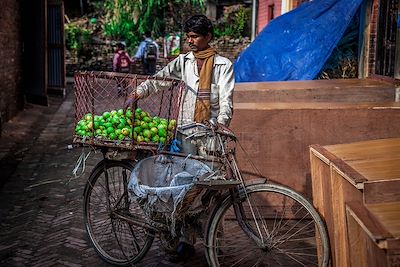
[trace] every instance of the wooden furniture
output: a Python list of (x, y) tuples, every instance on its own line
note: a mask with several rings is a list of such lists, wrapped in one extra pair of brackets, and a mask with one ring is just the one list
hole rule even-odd
[(314, 145), (310, 147), (311, 172), (312, 178), (313, 203), (326, 221), (330, 238), (332, 266), (366, 266), (370, 267), (379, 266), (400, 266), (400, 138), (389, 138), (326, 146)]
[(299, 81), (265, 82), (241, 83), (235, 84), (234, 101), (234, 113), (230, 127), (237, 135), (242, 146), (247, 150), (245, 154), (238, 148), (238, 155), (242, 170), (252, 172), (252, 165), (247, 161), (251, 160), (261, 173), (272, 180), (289, 186), (311, 199), (312, 193), (309, 153), (310, 144), (330, 145), (375, 139), (399, 137), (400, 129), (400, 102), (396, 102), (399, 97), (400, 91), (396, 83), (369, 78), (362, 79), (317, 80)]

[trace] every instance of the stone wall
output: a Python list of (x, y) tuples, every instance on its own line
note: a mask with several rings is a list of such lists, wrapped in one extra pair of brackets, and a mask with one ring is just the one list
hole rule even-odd
[[(94, 56), (88, 59), (80, 58), (72, 58), (68, 52), (66, 54), (66, 62), (67, 76), (71, 76), (75, 71), (82, 70), (108, 71), (112, 71), (112, 65), (113, 51), (110, 44), (97, 43), (92, 45), (91, 54)], [(250, 40), (248, 37), (242, 38), (234, 38), (224, 37), (215, 40), (210, 44), (223, 56), (227, 57), (233, 62), (244, 49), (250, 44)], [(173, 58), (168, 58), (160, 57), (157, 63), (157, 70), (159, 70), (168, 64)], [(143, 72), (140, 62), (136, 62), (131, 69), (131, 73), (142, 74)], [(162, 44), (162, 39), (157, 39), (160, 49), (160, 54), (163, 55)], [(185, 43), (181, 52), (190, 51)]]
[(20, 8), (19, 1), (9, 0), (2, 0), (2, 7), (0, 11), (0, 57), (3, 61), (0, 65), (0, 136), (1, 134), (1, 125), (17, 114), (19, 110), (23, 107), (22, 84), (22, 62), (21, 41), (20, 37), (21, 33)]

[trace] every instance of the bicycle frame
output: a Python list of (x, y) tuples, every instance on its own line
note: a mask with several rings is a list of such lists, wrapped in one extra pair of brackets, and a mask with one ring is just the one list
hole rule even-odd
[[(97, 222), (102, 223), (103, 218), (108, 217), (112, 224), (114, 237), (117, 242), (114, 246), (119, 246), (123, 256), (114, 255), (112, 250), (108, 250), (107, 243), (103, 242), (101, 232), (96, 231), (91, 225), (96, 225), (96, 221), (92, 224), (91, 217), (90, 201), (85, 201), (86, 223), (90, 238), (100, 256), (110, 263), (129, 262), (135, 263), (140, 261), (147, 252), (156, 234), (160, 236), (162, 242), (168, 246), (173, 243), (167, 243), (175, 237), (171, 236), (171, 226), (158, 215), (152, 218), (152, 213), (143, 212), (142, 202), (133, 202), (129, 199), (128, 182), (128, 172), (133, 169), (134, 164), (126, 164), (130, 161), (144, 158), (148, 155), (161, 154), (182, 157), (188, 157), (205, 162), (219, 162), (211, 175), (206, 177), (200, 176), (199, 181), (195, 183), (195, 187), (208, 190), (215, 198), (208, 217), (207, 227), (204, 234), (205, 239), (207, 259), (212, 266), (220, 266), (218, 261), (220, 242), (226, 242), (226, 246), (232, 248), (232, 244), (236, 244), (237, 239), (225, 239), (223, 231), (221, 238), (218, 232), (219, 227), (227, 224), (227, 228), (235, 224), (233, 229), (244, 234), (254, 247), (267, 254), (273, 250), (283, 254), (282, 245), (292, 237), (275, 231), (275, 222), (271, 230), (271, 220), (277, 219), (265, 212), (264, 203), (259, 201), (264, 198), (251, 197), (260, 193), (269, 193), (279, 197), (286, 196), (295, 201), (302, 207), (307, 209), (306, 215), (312, 216), (313, 221), (319, 221), (317, 213), (306, 201), (297, 194), (280, 186), (273, 187), (261, 174), (249, 173), (261, 178), (249, 185), (244, 179), (245, 173), (240, 170), (236, 157), (236, 138), (230, 130), (224, 127), (220, 128), (199, 124), (207, 130), (203, 130), (188, 136), (193, 139), (198, 134), (209, 136), (217, 143), (208, 153), (206, 157), (165, 151), (160, 152), (138, 151), (134, 158), (130, 158), (125, 163), (107, 158), (107, 149), (103, 150), (104, 160), (95, 167), (93, 185), (89, 182), (86, 187), (93, 188), (95, 184), (106, 195), (106, 205), (102, 207), (105, 212), (99, 211), (96, 206), (92, 209), (95, 214), (98, 210), (100, 218)], [(124, 252), (129, 242), (119, 243), (120, 234), (118, 224), (114, 226), (113, 220), (123, 221), (127, 225), (124, 229), (131, 232), (130, 237), (138, 248), (137, 252)], [(323, 232), (323, 246), (325, 251), (328, 246), (326, 234), (320, 222), (317, 224), (319, 233)], [(270, 209), (273, 215), (284, 216), (287, 208), (282, 209)], [(119, 166), (119, 185), (115, 188), (114, 168)], [(296, 223), (289, 227), (289, 231), (295, 228), (293, 235), (304, 231), (305, 227), (298, 228)], [(135, 234), (136, 228), (142, 229), (137, 234), (145, 239), (137, 239)], [(229, 218), (226, 222), (224, 215), (229, 210)], [(215, 194), (212, 192), (221, 192), (225, 190), (223, 194)], [(325, 254), (324, 262), (328, 261)], [(198, 191), (193, 191), (195, 196)], [(96, 239), (98, 234), (101, 239)], [(96, 183), (97, 178), (101, 181)]]

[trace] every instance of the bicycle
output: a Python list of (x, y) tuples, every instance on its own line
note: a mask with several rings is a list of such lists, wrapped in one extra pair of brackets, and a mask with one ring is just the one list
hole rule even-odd
[[(211, 123), (208, 125), (197, 123), (190, 126), (204, 129), (190, 137), (201, 136), (211, 140), (207, 156), (189, 156), (194, 159), (204, 162), (220, 162), (213, 175), (218, 179), (204, 179), (195, 183), (194, 188), (219, 193), (209, 217), (204, 236), (204, 242), (208, 264), (212, 266), (315, 266), (327, 266), (329, 262), (329, 242), (325, 224), (310, 202), (298, 193), (287, 187), (270, 182), (260, 175), (254, 184), (247, 184), (239, 168), (235, 153), (237, 140), (233, 132), (221, 125)], [(146, 150), (137, 150), (134, 159), (110, 159), (108, 155), (109, 151), (103, 149), (104, 159), (98, 163), (90, 175), (84, 191), (84, 217), (85, 225), (90, 241), (101, 258), (109, 263), (120, 266), (128, 266), (140, 262), (150, 248), (155, 236), (168, 236), (170, 229), (167, 224), (153, 220), (145, 214), (140, 204), (129, 199), (128, 180), (137, 162), (158, 152)], [(168, 156), (189, 157), (178, 153), (160, 152)]]

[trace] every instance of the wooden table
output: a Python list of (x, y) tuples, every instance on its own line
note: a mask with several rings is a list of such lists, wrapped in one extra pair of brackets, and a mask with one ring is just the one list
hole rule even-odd
[(330, 238), (332, 257), (332, 266), (400, 266), (400, 138), (390, 138), (327, 146), (311, 145), (310, 150), (311, 169), (313, 192), (313, 202), (327, 223)]

